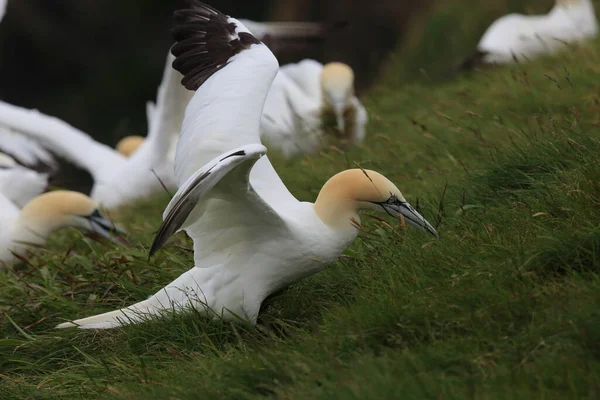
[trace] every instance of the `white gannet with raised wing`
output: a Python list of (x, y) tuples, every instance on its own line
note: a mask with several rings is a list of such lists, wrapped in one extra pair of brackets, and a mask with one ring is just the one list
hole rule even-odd
[(360, 144), (365, 138), (368, 119), (367, 111), (355, 95), (353, 70), (346, 64), (335, 62), (324, 65), (314, 60), (307, 59), (295, 64), (289, 64), (281, 67), (274, 81), (266, 101), (261, 122), (261, 131), (265, 139), (283, 152), (286, 157), (301, 153), (313, 153), (322, 146), (326, 129), (330, 123), (337, 127), (337, 139), (343, 144)]
[[(140, 143), (131, 156), (127, 157), (109, 147), (94, 140), (86, 134), (63, 121), (43, 114), (35, 110), (30, 110), (0, 102), (0, 128), (0, 143), (4, 143), (5, 138), (15, 134), (34, 141), (38, 145), (55, 154), (90, 172), (94, 180), (94, 184), (90, 197), (108, 209), (114, 209), (164, 190), (162, 185), (177, 187), (173, 171), (174, 153), (185, 109), (193, 93), (180, 86), (181, 75), (170, 66), (174, 58), (169, 55), (161, 84), (158, 91), (157, 104), (149, 103), (147, 107), (149, 124), (147, 140)], [(20, 152), (10, 152), (16, 156)]]
[(592, 0), (556, 0), (555, 5), (547, 15), (534, 15), (510, 14), (496, 20), (487, 30), (482, 37), (474, 54), (468, 58), (461, 64), (460, 69), (470, 69), (482, 63), (493, 64), (503, 64), (526, 61), (543, 54), (550, 54), (562, 49), (565, 49), (571, 44), (595, 37), (598, 33), (598, 25)]
[(46, 239), (52, 232), (65, 227), (73, 227), (92, 232), (112, 240), (114, 233), (125, 233), (114, 225), (100, 213), (97, 203), (81, 193), (65, 191), (55, 191), (40, 195), (29, 202), (21, 209), (0, 192), (0, 257), (0, 268), (12, 265), (19, 260), (19, 256), (23, 258), (45, 244)]
[(260, 142), (259, 128), (263, 105), (278, 68), (277, 61), (269, 49), (254, 37), (241, 23), (198, 1), (191, 0), (189, 9), (177, 11), (174, 35), (177, 43), (172, 50), (177, 57), (173, 66), (184, 74), (183, 84), (196, 92), (187, 109), (176, 154), (175, 171), (180, 187), (163, 214), (164, 220), (154, 241), (150, 255), (160, 248), (173, 233), (183, 229), (194, 241), (194, 266), (150, 298), (123, 309), (62, 324), (57, 327), (108, 328), (144, 321), (152, 315), (194, 307), (228, 319), (242, 318), (255, 324), (263, 300), (271, 294), (303, 278), (318, 272), (335, 259), (351, 244), (358, 234), (359, 210), (366, 209), (384, 212), (397, 218), (403, 216), (411, 224), (437, 236), (435, 229), (409, 205), (395, 185), (377, 172), (355, 169), (339, 173), (325, 183), (315, 203), (300, 202), (288, 191), (265, 155), (266, 149)]
[(0, 152), (0, 194), (3, 195), (16, 205), (22, 207), (28, 202), (45, 191), (48, 185), (49, 176), (45, 173), (40, 173), (20, 165), (11, 157)]

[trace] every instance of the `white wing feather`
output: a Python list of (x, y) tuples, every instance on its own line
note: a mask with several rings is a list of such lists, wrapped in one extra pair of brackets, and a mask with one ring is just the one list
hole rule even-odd
[(36, 110), (31, 110), (0, 102), (0, 124), (20, 133), (34, 140), (42, 146), (50, 151), (80, 167), (88, 170), (96, 181), (112, 178), (126, 162), (126, 158), (109, 147), (99, 143), (86, 134), (57, 118), (45, 115)]

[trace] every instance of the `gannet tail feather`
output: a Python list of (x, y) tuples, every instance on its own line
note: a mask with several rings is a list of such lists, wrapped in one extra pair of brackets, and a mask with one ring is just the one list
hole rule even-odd
[(167, 206), (163, 214), (163, 222), (155, 238), (150, 250), (149, 257), (162, 247), (167, 240), (171, 236), (183, 227), (188, 217), (199, 201), (230, 172), (243, 162), (252, 160), (250, 167), (261, 157), (268, 151), (263, 145), (257, 144), (250, 144), (223, 154), (206, 164), (190, 177), (179, 189)]
[(56, 326), (57, 329), (61, 329), (73, 327), (78, 327), (82, 329), (109, 329), (130, 324), (142, 322), (149, 319), (154, 316), (158, 316), (165, 312), (188, 306), (191, 304), (191, 300), (179, 297), (184, 302), (183, 304), (179, 301), (170, 303), (167, 301), (164, 305), (163, 302), (168, 295), (164, 289), (147, 299), (125, 308), (100, 314), (93, 316), (72, 321), (62, 323)]
[(172, 31), (174, 38), (177, 42), (171, 50), (176, 59), (173, 63), (173, 67), (184, 75), (182, 83), (187, 89), (195, 91), (212, 75), (227, 65), (230, 59), (237, 54), (255, 44), (262, 43), (248, 32), (239, 31), (237, 21), (225, 15), (211, 7), (197, 0), (187, 0), (190, 8), (176, 11), (174, 15), (176, 24)]

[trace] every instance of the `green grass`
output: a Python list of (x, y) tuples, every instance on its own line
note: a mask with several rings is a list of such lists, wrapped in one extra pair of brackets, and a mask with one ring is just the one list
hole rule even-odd
[[(190, 242), (180, 234), (148, 264), (147, 253), (167, 197), (133, 207), (125, 220), (134, 247), (128, 249), (94, 242), (75, 231), (54, 234), (47, 250), (16, 270), (0, 273), (0, 398), (107, 398), (139, 399), (252, 398), (266, 397), (289, 398), (517, 399), (596, 398), (600, 392), (600, 131), (600, 41), (533, 64), (486, 70), (448, 82), (404, 82), (392, 72), (411, 70), (407, 58), (424, 41), (441, 42), (434, 25), (425, 25), (391, 58), (380, 82), (363, 98), (371, 118), (368, 140), (363, 146), (343, 152), (328, 148), (318, 155), (286, 161), (274, 154), (275, 165), (292, 192), (303, 200), (313, 200), (326, 179), (342, 169), (358, 165), (381, 171), (398, 185), (412, 205), (419, 204), (424, 216), (439, 225), (440, 241), (413, 230), (404, 231), (395, 221), (364, 217), (365, 229), (352, 247), (328, 269), (267, 300), (257, 328), (210, 320), (199, 315), (180, 316), (110, 331), (56, 331), (52, 327), (64, 319), (86, 316), (140, 301), (183, 272), (193, 261)], [(442, 7), (431, 18), (459, 18)], [(479, 21), (470, 31), (475, 38), (479, 31)], [(444, 55), (442, 59), (451, 63), (455, 55)]]

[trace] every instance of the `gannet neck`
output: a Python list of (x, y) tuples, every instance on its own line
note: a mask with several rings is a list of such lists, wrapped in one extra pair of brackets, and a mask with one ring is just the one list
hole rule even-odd
[(88, 197), (80, 193), (67, 191), (54, 191), (42, 195), (35, 198), (25, 205), (21, 211), (18, 222), (24, 234), (35, 243), (43, 243), (46, 237), (56, 230), (67, 226), (80, 227), (85, 227), (85, 223), (80, 219), (92, 215), (97, 208), (97, 204)]
[(129, 158), (141, 145), (144, 142), (145, 138), (141, 136), (127, 136), (122, 139), (117, 143), (116, 148), (117, 152)]
[(324, 223), (333, 229), (351, 229), (355, 224), (352, 219), (359, 221), (358, 210), (370, 209), (377, 210), (376, 203), (384, 203), (392, 196), (404, 200), (397, 187), (382, 175), (374, 171), (357, 169), (351, 169), (339, 173), (328, 180), (321, 190), (314, 205), (315, 212)]

